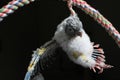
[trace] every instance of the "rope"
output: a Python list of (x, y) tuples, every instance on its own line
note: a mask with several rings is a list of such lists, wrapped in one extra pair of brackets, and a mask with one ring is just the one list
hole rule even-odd
[(8, 5), (3, 6), (0, 10), (0, 22), (6, 17), (10, 14), (11, 14), (20, 7), (21, 7), (30, 3), (34, 1), (35, 0), (12, 0), (12, 1), (7, 4)]
[(112, 23), (107, 20), (103, 15), (92, 7), (88, 4), (87, 3), (86, 1), (82, 0), (71, 0), (73, 1), (73, 5), (76, 6), (81, 9), (86, 13), (92, 17), (101, 25), (102, 25), (102, 27), (106, 29), (106, 30), (110, 35), (111, 36), (112, 36), (114, 40), (115, 40), (119, 47), (120, 49), (120, 34), (119, 33), (112, 24)]
[(46, 48), (39, 48), (41, 49), (36, 49), (38, 50), (34, 51), (34, 54), (32, 55), (32, 59), (28, 67), (28, 70), (25, 76), (24, 80), (31, 80), (31, 76), (33, 75), (34, 71), (36, 65), (40, 59), (40, 55), (41, 57), (42, 53), (43, 55), (46, 50)]
[[(82, 0), (72, 0), (74, 5), (78, 7), (84, 11), (86, 13), (95, 19), (98, 23), (102, 25), (102, 27), (106, 29), (107, 32), (111, 35), (118, 45), (120, 48), (120, 36), (119, 32), (115, 29), (111, 22), (108, 21), (100, 12), (96, 10), (88, 4), (87, 3), (86, 1)], [(34, 1), (35, 0), (12, 0), (12, 1), (7, 4), (8, 5), (3, 6), (0, 10), (0, 22), (6, 17), (10, 14), (11, 14), (20, 7), (21, 7), (30, 3)]]

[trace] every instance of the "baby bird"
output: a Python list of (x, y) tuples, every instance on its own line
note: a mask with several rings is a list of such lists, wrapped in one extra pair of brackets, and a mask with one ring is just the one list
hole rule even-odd
[(105, 58), (103, 50), (104, 49), (98, 48), (99, 46), (99, 44), (95, 45), (90, 40), (89, 36), (88, 36), (83, 28), (83, 27), (82, 23), (77, 16), (77, 14), (73, 15), (72, 15), (61, 22), (62, 23), (58, 25), (57, 29), (53, 38), (53, 41), (54, 39), (67, 54), (70, 59), (71, 60), (75, 63), (80, 65), (84, 67), (87, 67), (91, 69), (92, 69), (95, 73), (97, 68), (98, 69), (100, 70), (99, 73), (102, 73), (104, 68), (110, 68), (113, 66), (105, 64)]
[(38, 49), (36, 50), (32, 56), (32, 60), (30, 61), (30, 65), (28, 66), (28, 70), (25, 76), (24, 80), (44, 80), (44, 78), (41, 73), (41, 68), (42, 70), (45, 64), (46, 67), (45, 61), (51, 58), (53, 58), (54, 52), (56, 49), (60, 47), (65, 51), (69, 58), (71, 60), (75, 63), (82, 66), (86, 68), (89, 68), (95, 72), (97, 68), (99, 71), (99, 73), (102, 73), (104, 68), (109, 68), (113, 67), (113, 66), (105, 64), (105, 59), (104, 52), (102, 48), (99, 48), (99, 44), (94, 45), (94, 43), (90, 41), (90, 39), (89, 37), (83, 28), (82, 22), (79, 19), (77, 15), (73, 9), (72, 8), (72, 0), (64, 0), (68, 2), (68, 7), (71, 13), (71, 15), (67, 18), (62, 21), (57, 27), (57, 29), (55, 33), (53, 38)]
[(44, 79), (41, 73), (40, 74), (42, 68), (46, 67), (46, 65), (45, 61), (49, 59), (50, 62), (50, 59), (54, 57), (50, 55), (54, 55), (54, 51), (58, 48), (61, 47), (66, 53), (70, 59), (71, 60), (75, 63), (84, 67), (92, 69), (95, 73), (97, 68), (99, 71), (99, 73), (102, 73), (104, 68), (110, 68), (113, 66), (105, 64), (105, 58), (103, 49), (99, 48), (99, 44), (93, 45), (95, 44), (91, 42), (89, 37), (86, 33), (83, 28), (82, 22), (79, 19), (77, 15), (78, 14), (75, 14), (70, 16), (61, 22), (57, 27), (57, 29), (52, 40), (46, 43), (38, 49), (36, 50), (32, 56), (32, 59), (29, 66), (24, 80), (44, 80)]

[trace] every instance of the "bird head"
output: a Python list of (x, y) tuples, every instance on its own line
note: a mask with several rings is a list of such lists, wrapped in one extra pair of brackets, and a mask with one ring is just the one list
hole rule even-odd
[(83, 27), (82, 23), (76, 15), (75, 16), (71, 16), (66, 19), (65, 21), (64, 28), (65, 32), (69, 37), (73, 37), (78, 36), (82, 37), (82, 27), (83, 29), (82, 25)]
[(59, 42), (65, 41), (69, 39), (67, 38), (72, 38), (78, 36), (82, 37), (83, 31), (83, 27), (82, 23), (79, 19), (77, 15), (77, 14), (73, 15), (72, 15), (62, 21), (57, 27), (57, 29), (53, 38), (54, 39)]

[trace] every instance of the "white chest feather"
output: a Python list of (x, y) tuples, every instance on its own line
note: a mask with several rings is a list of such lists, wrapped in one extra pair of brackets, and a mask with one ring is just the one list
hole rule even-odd
[(65, 42), (64, 41), (62, 45), (62, 42), (61, 45), (65, 51), (66, 51), (68, 55), (73, 53), (76, 52), (81, 54), (90, 55), (91, 55), (93, 51), (93, 47), (89, 38), (87, 34), (83, 34), (82, 37), (78, 36), (75, 37)]
[[(60, 34), (59, 32), (55, 34), (54, 38), (60, 45), (67, 54), (70, 59), (77, 64), (84, 65), (82, 66), (87, 67), (93, 65), (95, 63), (91, 56), (93, 52), (93, 45), (92, 45), (88, 35), (83, 31), (82, 36), (83, 37), (77, 36), (70, 39), (66, 36), (67, 35), (63, 33), (65, 32), (60, 31)], [(86, 59), (88, 60), (84, 60), (84, 57), (88, 58)], [(88, 62), (86, 64), (86, 61), (90, 61)], [(84, 56), (81, 56), (82, 55)]]

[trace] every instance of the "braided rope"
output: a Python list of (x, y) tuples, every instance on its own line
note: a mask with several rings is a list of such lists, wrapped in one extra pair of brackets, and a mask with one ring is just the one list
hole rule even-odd
[[(105, 28), (107, 32), (111, 35), (118, 45), (120, 48), (120, 34), (119, 33), (109, 21), (102, 15), (96, 10), (88, 4), (87, 3), (86, 1), (82, 0), (72, 0), (74, 5), (82, 9), (84, 12), (88, 14), (92, 17), (100, 24)], [(10, 13), (11, 14), (20, 7), (21, 7), (30, 3), (31, 2), (35, 1), (33, 0), (12, 0), (12, 1), (7, 4), (8, 5), (3, 6), (0, 10), (0, 21), (1, 21), (5, 18), (3, 17), (7, 17)]]
[(7, 4), (8, 5), (3, 6), (0, 10), (0, 22), (6, 17), (10, 14), (11, 14), (20, 7), (21, 7), (30, 3), (31, 2), (35, 1), (33, 0), (12, 0), (12, 1)]
[(115, 29), (111, 22), (110, 22), (99, 12), (92, 7), (88, 4), (87, 3), (86, 1), (82, 0), (71, 0), (73, 1), (73, 5), (74, 5), (80, 8), (86, 13), (88, 14), (95, 19), (98, 23), (102, 25), (102, 27), (106, 29), (106, 30), (110, 35), (111, 36), (112, 36), (114, 40), (115, 40), (119, 47), (120, 47), (120, 36), (119, 32)]

